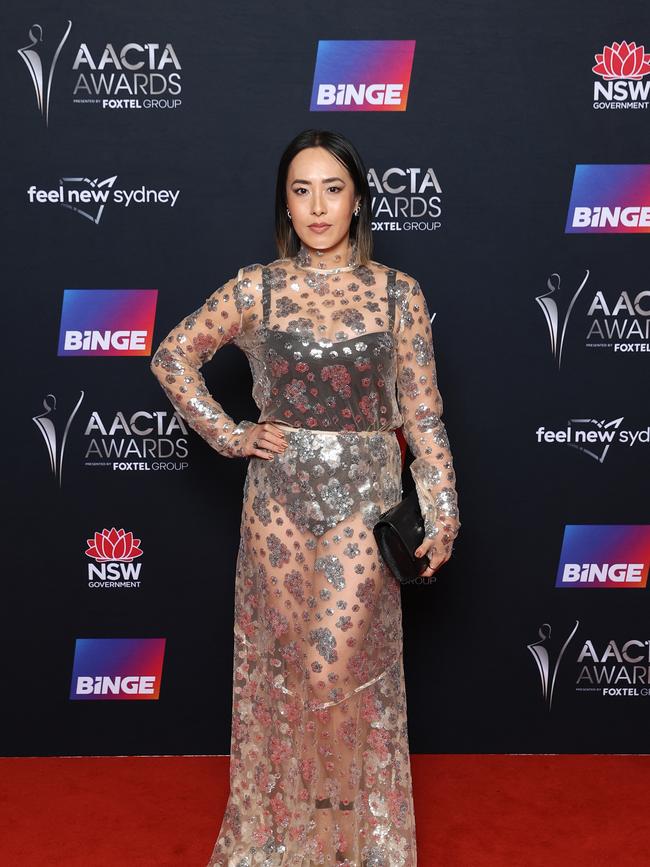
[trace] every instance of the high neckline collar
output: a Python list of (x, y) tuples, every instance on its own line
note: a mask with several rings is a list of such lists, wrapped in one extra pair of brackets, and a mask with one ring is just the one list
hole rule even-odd
[[(352, 271), (359, 266), (357, 245), (355, 241), (350, 241), (348, 256), (346, 262), (344, 256), (337, 255), (331, 258), (319, 255), (319, 251), (314, 250), (301, 241), (299, 250), (292, 260), (296, 267), (321, 274), (331, 274), (341, 272)], [(339, 264), (334, 264), (338, 258)]]

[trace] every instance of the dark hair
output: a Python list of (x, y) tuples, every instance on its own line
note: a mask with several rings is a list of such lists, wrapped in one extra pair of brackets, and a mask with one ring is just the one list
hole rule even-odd
[(321, 146), (327, 150), (344, 165), (353, 179), (356, 195), (360, 197), (358, 216), (352, 215), (349, 233), (351, 242), (356, 242), (358, 263), (365, 266), (370, 260), (373, 243), (371, 228), (370, 190), (365, 166), (358, 152), (352, 143), (342, 135), (328, 130), (306, 129), (299, 133), (287, 146), (280, 159), (277, 176), (275, 211), (275, 236), (280, 259), (296, 255), (300, 247), (300, 240), (287, 213), (286, 184), (289, 166), (295, 155), (305, 148)]

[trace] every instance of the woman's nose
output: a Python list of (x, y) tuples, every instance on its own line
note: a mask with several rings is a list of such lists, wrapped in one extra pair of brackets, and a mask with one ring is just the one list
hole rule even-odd
[(315, 214), (319, 215), (324, 213), (323, 204), (322, 194), (319, 192), (315, 192), (314, 197), (313, 207), (312, 209)]

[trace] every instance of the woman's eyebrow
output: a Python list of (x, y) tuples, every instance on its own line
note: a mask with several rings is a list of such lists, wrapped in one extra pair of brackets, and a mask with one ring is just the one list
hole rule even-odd
[[(343, 179), (339, 177), (333, 177), (329, 178), (322, 179), (321, 183), (328, 183), (334, 181), (339, 181), (342, 183), (346, 183)], [(311, 181), (303, 179), (295, 179), (291, 182), (294, 183), (311, 184)]]

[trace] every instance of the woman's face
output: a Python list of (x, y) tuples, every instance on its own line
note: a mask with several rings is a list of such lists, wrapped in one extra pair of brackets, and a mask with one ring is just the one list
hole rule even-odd
[(320, 146), (306, 148), (299, 152), (290, 163), (287, 175), (286, 196), (293, 226), (300, 239), (307, 245), (316, 249), (325, 250), (347, 241), (351, 220), (358, 198), (355, 194), (354, 183), (347, 169), (326, 149)]

